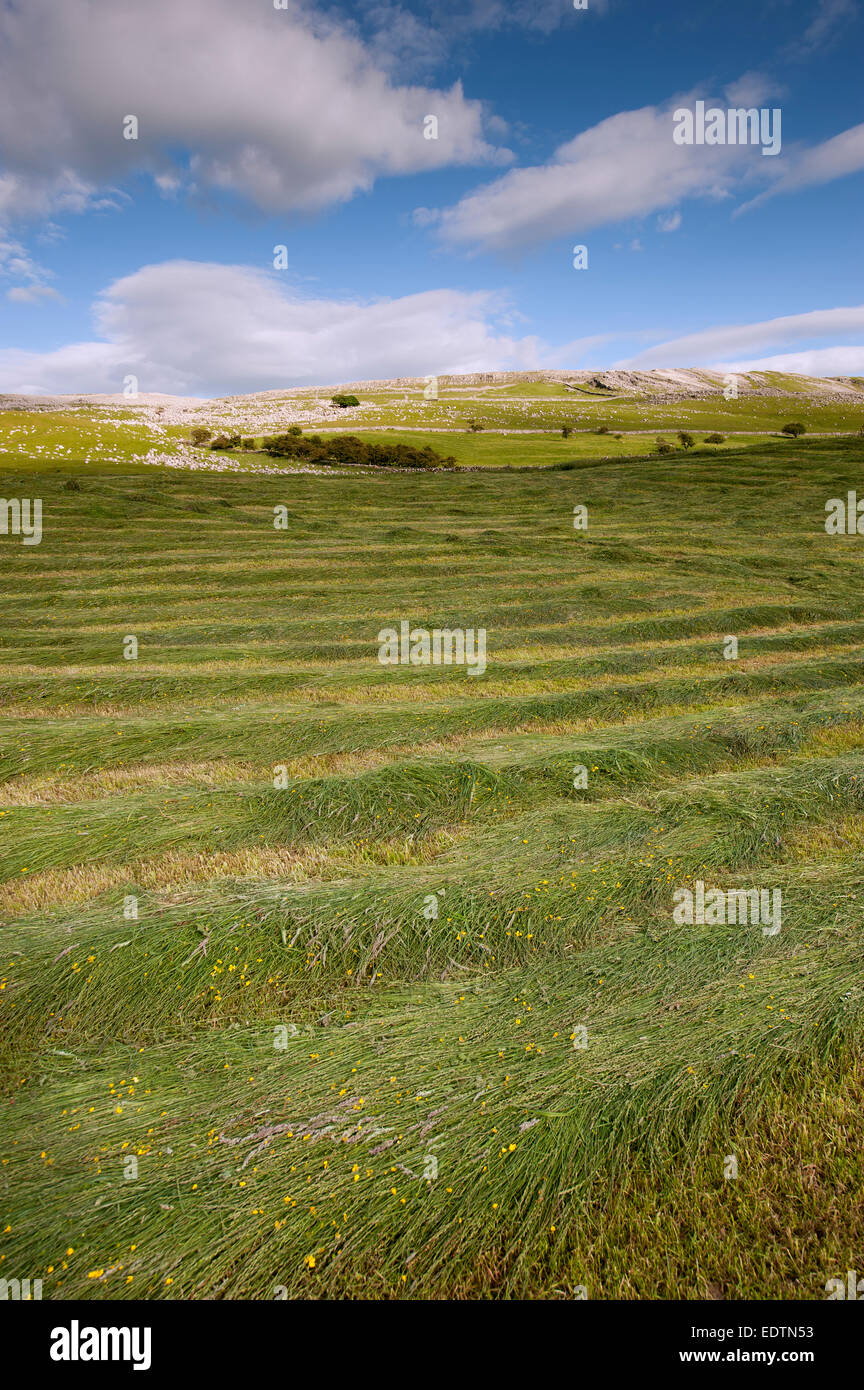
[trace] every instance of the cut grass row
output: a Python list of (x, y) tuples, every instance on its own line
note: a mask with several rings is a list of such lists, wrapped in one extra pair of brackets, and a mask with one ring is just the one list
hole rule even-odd
[[(7, 1166), (31, 1172), (39, 1150), (46, 1181), (21, 1189), (12, 1248), (33, 1267), (51, 1268), (64, 1295), (272, 1297), (279, 1284), (295, 1295), (347, 1293), (374, 1266), (388, 1292), (456, 1292), (479, 1260), (500, 1252), (493, 1284), (504, 1295), (537, 1284), (538, 1261), (557, 1280), (599, 1173), (609, 1188), (628, 1186), (633, 1167), (681, 1173), (710, 1145), (719, 1164), (731, 1127), (752, 1121), (773, 1093), (795, 1094), (803, 1074), (845, 1066), (861, 1025), (862, 993), (847, 986), (861, 968), (860, 944), (847, 914), (824, 910), (824, 891), (817, 894), (782, 947), (735, 932), (667, 932), (658, 948), (645, 933), (584, 949), (551, 970), (540, 956), (485, 980), (396, 988), (372, 1006), (344, 1009), (307, 1030), (303, 1015), (281, 1014), (289, 1039), (282, 1050), (278, 1024), (199, 1030), (193, 1040), (86, 1051), (57, 1046), (51, 1081), (19, 1087), (15, 1133), (29, 1135), (26, 1152), (13, 1143)], [(588, 1028), (588, 1048), (572, 1048), (575, 1026)], [(125, 1161), (132, 1155), (140, 1166), (131, 1182)]]

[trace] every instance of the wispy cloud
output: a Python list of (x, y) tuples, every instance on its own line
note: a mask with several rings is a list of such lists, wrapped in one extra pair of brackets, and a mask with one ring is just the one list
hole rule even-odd
[(864, 169), (864, 122), (845, 131), (809, 149), (794, 150), (789, 153), (787, 166), (769, 188), (735, 210), (735, 217), (778, 195), (795, 192), (810, 186), (822, 185)]
[(6, 289), (6, 296), (11, 302), (34, 303), (51, 298), (60, 300), (61, 295), (47, 283), (53, 276), (51, 272), (33, 259), (20, 242), (0, 236), (0, 280), (10, 280), (16, 282)]
[(856, 0), (818, 0), (813, 17), (801, 36), (787, 45), (780, 56), (788, 60), (803, 60), (831, 46), (841, 35), (846, 25), (857, 17), (860, 10)]
[(727, 363), (714, 364), (718, 370), (726, 372), (776, 371), (818, 377), (845, 376), (858, 376), (864, 374), (864, 341), (859, 345), (830, 347), (804, 350), (796, 353), (778, 354), (760, 358), (742, 359)]
[[(742, 370), (744, 361), (756, 361), (755, 354), (792, 345), (800, 345), (799, 351), (811, 353), (810, 344), (821, 339), (830, 338), (836, 341), (830, 348), (821, 351), (862, 353), (862, 349), (854, 346), (837, 348), (836, 340), (848, 335), (864, 334), (864, 305), (817, 310), (751, 323), (718, 326), (664, 341), (614, 365), (624, 368), (641, 369), (698, 365), (723, 366), (734, 363)], [(858, 370), (864, 369), (864, 362), (859, 359)]]

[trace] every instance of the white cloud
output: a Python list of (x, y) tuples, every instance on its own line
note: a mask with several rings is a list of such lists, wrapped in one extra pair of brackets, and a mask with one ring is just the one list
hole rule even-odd
[(0, 391), (54, 393), (122, 391), (124, 375), (135, 374), (142, 392), (208, 395), (383, 377), (515, 368), (527, 369), (540, 365), (545, 349), (534, 337), (515, 338), (508, 330), (507, 305), (492, 294), (439, 289), (374, 303), (305, 298), (280, 283), (276, 275), (245, 267), (178, 261), (145, 267), (111, 285), (95, 307), (100, 338), (41, 353), (12, 349), (0, 350)]
[(719, 370), (743, 372), (769, 370), (813, 376), (851, 376), (864, 374), (864, 344), (856, 346), (831, 347), (732, 362), (715, 364)]
[(803, 60), (815, 53), (830, 46), (839, 36), (843, 26), (857, 16), (858, 6), (855, 0), (818, 0), (813, 18), (802, 36), (788, 45), (781, 56), (787, 59)]
[(770, 100), (782, 95), (783, 90), (777, 82), (766, 74), (756, 71), (750, 71), (724, 88), (724, 98), (730, 107), (739, 108), (762, 107)]
[[(639, 369), (701, 365), (724, 366), (737, 362), (738, 369), (744, 370), (743, 360), (755, 360), (751, 354), (794, 344), (808, 345), (814, 340), (864, 333), (864, 305), (806, 312), (753, 323), (714, 327), (657, 344), (634, 356), (616, 363), (617, 367)], [(832, 347), (816, 351), (840, 353), (861, 351), (856, 348)], [(814, 356), (808, 346), (806, 355)]]
[(688, 98), (679, 98), (668, 105), (615, 114), (561, 146), (546, 165), (516, 169), (466, 195), (458, 204), (439, 213), (439, 235), (449, 244), (506, 252), (566, 234), (578, 236), (595, 227), (642, 216), (676, 205), (685, 198), (728, 198), (745, 176), (763, 174), (759, 148), (747, 146), (683, 146), (673, 143), (673, 110)]
[(37, 303), (47, 298), (61, 301), (62, 297), (57, 290), (50, 286), (34, 284), (27, 286), (18, 286), (7, 290), (7, 299), (12, 302), (23, 303)]
[(810, 149), (793, 151), (789, 156), (788, 167), (767, 190), (737, 209), (735, 215), (740, 215), (775, 195), (797, 191), (809, 186), (817, 186), (864, 169), (864, 122), (835, 136)]
[(682, 222), (680, 211), (676, 210), (668, 214), (661, 214), (657, 220), (657, 226), (658, 230), (664, 233), (670, 233), (679, 229)]
[[(396, 84), (361, 40), (299, 0), (289, 0), (289, 10), (228, 0), (164, 0), (117, 0), (95, 7), (87, 0), (27, 0), (27, 4), (0, 8), (0, 112), (5, 170), (0, 179), (0, 215), (41, 216), (52, 209), (82, 210), (100, 195), (98, 190), (144, 168), (170, 190), (180, 184), (204, 197), (219, 193), (240, 195), (266, 210), (314, 210), (370, 188), (377, 177), (437, 169), (452, 164), (507, 163), (509, 152), (496, 149), (484, 139), (482, 103), (466, 100), (458, 83), (446, 91)], [(423, 139), (423, 117), (431, 113), (438, 117), (439, 139)], [(139, 139), (123, 139), (123, 118), (131, 114), (139, 119)]]

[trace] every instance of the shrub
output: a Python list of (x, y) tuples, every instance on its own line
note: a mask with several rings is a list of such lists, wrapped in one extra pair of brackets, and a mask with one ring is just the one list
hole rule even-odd
[(659, 454), (669, 454), (674, 452), (674, 447), (669, 441), (659, 436), (656, 441), (656, 449)]
[(242, 446), (244, 450), (251, 451), (255, 449), (255, 438), (244, 438), (242, 441)]
[(571, 426), (565, 424), (562, 428), (561, 433), (563, 438), (569, 438), (572, 432)]
[(806, 426), (799, 422), (791, 422), (783, 425), (781, 432), (785, 435), (796, 438), (806, 433)]
[(212, 430), (202, 426), (197, 426), (190, 430), (190, 440), (195, 445), (202, 445), (212, 438)]
[(224, 450), (232, 447), (231, 439), (225, 435), (217, 435), (212, 441), (209, 446), (211, 450)]
[(331, 403), (341, 408), (345, 408), (359, 406), (359, 400), (355, 395), (347, 394), (338, 394), (331, 397)]
[(706, 436), (704, 442), (710, 444), (721, 444), (725, 442), (725, 438), (722, 434), (716, 433), (709, 434), (711, 435)]
[(81, 491), (79, 482), (74, 478), (69, 478), (63, 485), (64, 490), (72, 492), (77, 492)]
[(480, 432), (484, 429), (483, 424), (484, 423), (473, 417), (468, 420), (467, 424), (468, 432)]
[(319, 436), (304, 437), (289, 433), (264, 440), (264, 449), (271, 456), (296, 459), (305, 462), (324, 465), (358, 465), (412, 468), (455, 467), (454, 456), (443, 457), (426, 445), (421, 449), (409, 445), (392, 443), (368, 443), (353, 435), (341, 435), (325, 441)]
[(609, 426), (605, 424), (602, 424), (597, 426), (594, 432), (599, 435), (604, 435), (609, 433)]
[(695, 443), (693, 435), (685, 431), (679, 431), (677, 435), (679, 442), (684, 449), (688, 449), (693, 447)]

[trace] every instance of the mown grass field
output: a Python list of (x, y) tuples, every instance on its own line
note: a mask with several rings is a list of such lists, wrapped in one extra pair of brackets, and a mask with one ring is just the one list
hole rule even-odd
[[(864, 539), (825, 535), (825, 501), (861, 486), (864, 441), (807, 438), (669, 459), (580, 461), (579, 468), (441, 473), (207, 474), (160, 468), (101, 470), (46, 453), (5, 455), (3, 495), (44, 499), (41, 545), (2, 535), (0, 951), (4, 1121), (0, 1146), (0, 1276), (44, 1279), (44, 1298), (574, 1298), (825, 1298), (825, 1280), (860, 1267), (864, 1248), (862, 849), (864, 845)], [(716, 886), (782, 888), (783, 930), (773, 938), (752, 926), (676, 926), (671, 894), (699, 879)], [(488, 670), (379, 665), (377, 632), (404, 619), (425, 627), (487, 628)], [(588, 531), (573, 530), (576, 504), (588, 506)], [(726, 636), (738, 637), (738, 660), (723, 659)], [(138, 638), (138, 660), (122, 657), (127, 636)], [(288, 507), (288, 529), (273, 528), (277, 505)]]

